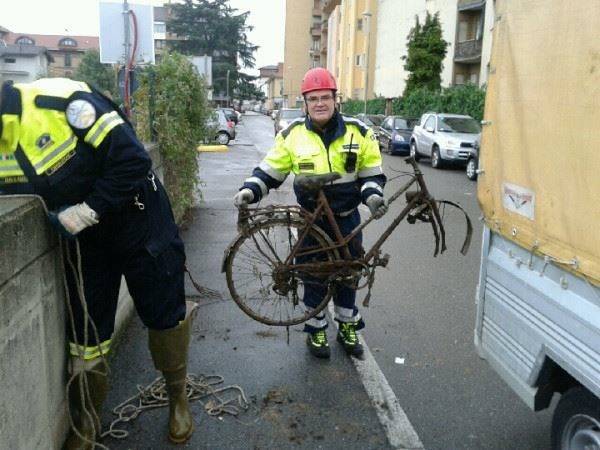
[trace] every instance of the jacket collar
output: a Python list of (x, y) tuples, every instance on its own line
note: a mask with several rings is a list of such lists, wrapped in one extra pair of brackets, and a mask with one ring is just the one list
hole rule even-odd
[(305, 125), (307, 129), (314, 132), (320, 136), (326, 148), (328, 148), (330, 144), (340, 137), (344, 136), (346, 132), (346, 126), (340, 113), (336, 110), (332, 117), (322, 130), (316, 127), (309, 115), (307, 113), (305, 120)]

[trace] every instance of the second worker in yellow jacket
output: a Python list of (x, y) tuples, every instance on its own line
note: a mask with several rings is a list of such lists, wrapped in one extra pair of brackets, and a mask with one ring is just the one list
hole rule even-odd
[[(325, 68), (314, 68), (306, 73), (301, 86), (308, 114), (305, 118), (297, 119), (275, 137), (275, 145), (243, 185), (233, 201), (238, 206), (259, 201), (272, 189), (280, 186), (289, 173), (311, 175), (339, 172), (341, 178), (324, 187), (324, 192), (335, 214), (337, 223), (343, 235), (348, 235), (360, 222), (360, 216), (357, 208), (361, 202), (366, 204), (375, 218), (381, 217), (387, 210), (387, 203), (383, 196), (383, 190), (386, 180), (381, 167), (381, 157), (377, 141), (372, 130), (356, 119), (342, 116), (335, 108), (336, 81)], [(347, 286), (338, 286), (334, 295), (335, 319), (340, 325), (337, 338), (347, 353), (359, 357), (364, 352), (355, 332), (365, 326), (355, 303), (356, 291)], [(307, 321), (304, 329), (308, 333), (307, 344), (311, 354), (325, 359), (331, 355), (325, 330), (328, 326), (324, 312)], [(308, 308), (319, 306), (326, 293), (325, 286), (311, 284), (306, 286), (303, 301)], [(315, 209), (315, 199), (295, 186), (295, 192), (300, 205), (309, 210)], [(352, 256), (358, 256), (363, 241), (360, 233), (349, 246)], [(331, 227), (326, 220), (319, 220), (316, 224), (323, 229), (335, 240)]]

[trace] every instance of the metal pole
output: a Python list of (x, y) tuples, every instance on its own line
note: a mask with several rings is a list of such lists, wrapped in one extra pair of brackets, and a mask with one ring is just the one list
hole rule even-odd
[(364, 113), (366, 116), (367, 112), (368, 89), (369, 81), (369, 68), (370, 46), (370, 22), (372, 14), (366, 10), (363, 14), (365, 21), (363, 28), (366, 34), (365, 38), (366, 40), (366, 51), (365, 70), (364, 103)]
[(225, 106), (230, 106), (229, 89), (229, 84), (230, 70), (227, 70), (226, 77), (226, 89), (227, 105)]
[(129, 59), (130, 51), (130, 44), (129, 13), (129, 9), (127, 0), (123, 0), (123, 9), (124, 31), (124, 63), (126, 67)]

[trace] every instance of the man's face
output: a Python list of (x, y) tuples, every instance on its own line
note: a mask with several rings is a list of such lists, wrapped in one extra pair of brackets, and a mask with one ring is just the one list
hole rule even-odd
[(320, 126), (324, 125), (330, 120), (334, 113), (335, 107), (335, 100), (333, 91), (329, 90), (319, 90), (310, 92), (305, 95), (305, 101), (307, 105), (308, 113), (314, 123)]

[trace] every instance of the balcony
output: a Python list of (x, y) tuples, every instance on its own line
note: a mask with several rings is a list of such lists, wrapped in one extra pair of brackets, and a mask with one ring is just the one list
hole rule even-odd
[(458, 3), (458, 11), (481, 10), (485, 9), (486, 0), (459, 0)]
[(477, 40), (469, 40), (457, 43), (455, 49), (454, 61), (461, 63), (473, 63), (481, 61), (482, 45), (482, 39)]
[(311, 36), (316, 37), (320, 37), (322, 33), (321, 30), (321, 25), (319, 24), (320, 25), (315, 25), (311, 26), (310, 31)]
[(341, 4), (341, 0), (322, 0), (321, 5), (322, 3), (322, 9), (324, 13), (328, 15), (331, 14), (335, 7)]

